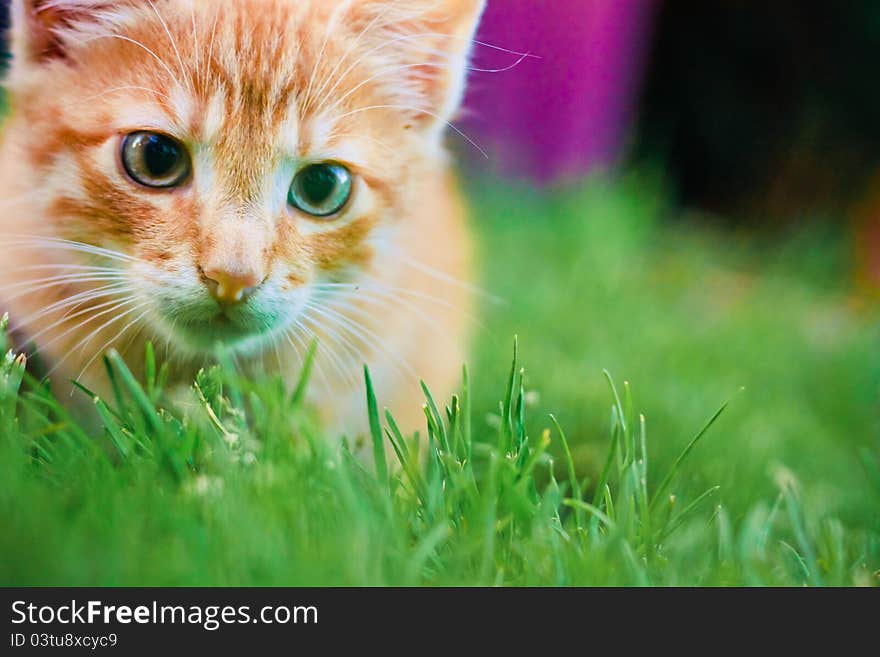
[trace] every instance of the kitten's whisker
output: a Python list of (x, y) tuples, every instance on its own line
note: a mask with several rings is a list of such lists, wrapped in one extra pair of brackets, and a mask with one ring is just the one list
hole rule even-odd
[[(322, 379), (323, 385), (328, 396), (328, 398), (332, 398), (334, 391), (334, 385), (330, 375), (328, 374), (325, 360), (322, 352), (331, 348), (323, 342), (321, 338), (315, 331), (308, 328), (300, 321), (296, 321), (293, 334), (296, 338), (302, 331), (303, 351), (304, 354), (308, 352), (310, 342), (315, 340), (317, 347), (315, 358), (314, 365)], [(331, 352), (327, 357), (332, 362), (330, 358), (333, 354)], [(344, 377), (338, 380), (344, 383)]]
[[(113, 299), (101, 303), (103, 304), (130, 298), (134, 296), (127, 287), (121, 287), (116, 289), (84, 298), (71, 304), (65, 304), (56, 310), (64, 312), (61, 319), (67, 320), (71, 318), (72, 313), (80, 311), (86, 304), (90, 304), (109, 297), (113, 297)], [(89, 306), (88, 309), (93, 311), (98, 309), (103, 306)], [(129, 293), (119, 297), (119, 293), (125, 293)]]
[(187, 69), (182, 59), (180, 51), (167, 23), (160, 13), (153, 0), (147, 0), (161, 24), (164, 30), (167, 35), (176, 57), (179, 67), (179, 71), (182, 78), (187, 80), (187, 88), (191, 93), (193, 90), (192, 85), (187, 74)]
[(191, 0), (190, 5), (190, 13), (192, 29), (192, 35), (194, 46), (194, 51), (197, 55), (194, 59), (196, 80), (201, 78), (201, 66), (198, 55), (201, 51), (199, 44), (198, 30), (197, 29), (194, 4)]
[(488, 153), (463, 131), (452, 123), (444, 119), (436, 113), (420, 108), (407, 105), (388, 104), (386, 105), (375, 105), (359, 108), (342, 114), (334, 119), (340, 121), (351, 116), (368, 111), (384, 109), (394, 109), (404, 111), (410, 111), (432, 117), (442, 122), (464, 139), (472, 146), (486, 159), (490, 159)]
[(58, 270), (68, 270), (101, 273), (121, 273), (118, 268), (86, 265), (70, 264), (59, 263), (57, 264), (29, 265), (19, 268), (22, 271)]
[(411, 289), (400, 287), (387, 286), (377, 282), (364, 288), (369, 293), (373, 293), (382, 296), (394, 298), (398, 295), (406, 296), (418, 300), (424, 301), (443, 308), (462, 314), (468, 321), (477, 326), (482, 330), (489, 330), (478, 317), (474, 315), (468, 310), (459, 305), (437, 297)]
[[(392, 64), (358, 83), (334, 101), (335, 102), (323, 111), (332, 112), (343, 105), (346, 100), (358, 91), (372, 82), (393, 74), (402, 72), (411, 69), (422, 69), (427, 68), (446, 69), (450, 67), (450, 61), (428, 61), (400, 64)], [(524, 61), (528, 55), (524, 54), (512, 64), (503, 68), (489, 69), (468, 66), (467, 70), (472, 72), (489, 73), (500, 73), (508, 71), (514, 68)], [(440, 58), (449, 58), (448, 54), (443, 51), (432, 49), (418, 50), (423, 54), (434, 55)]]
[(327, 290), (319, 293), (317, 297), (329, 304), (347, 304), (351, 308), (364, 311), (356, 305), (361, 302), (379, 306), (388, 309), (392, 303), (400, 304), (404, 309), (419, 312), (421, 317), (428, 318), (432, 322), (436, 322), (437, 318), (424, 312), (414, 304), (399, 298), (395, 293), (359, 286), (358, 288), (348, 289)]
[(423, 263), (417, 260), (397, 249), (393, 249), (393, 254), (403, 263), (439, 281), (461, 289), (480, 297), (489, 302), (501, 305), (506, 305), (507, 301), (491, 292), (472, 283), (462, 280), (456, 278), (447, 273)]
[[(83, 375), (95, 361), (99, 357), (107, 350), (110, 345), (120, 339), (126, 331), (134, 325), (142, 320), (150, 311), (146, 310), (128, 323), (99, 349), (92, 356), (74, 380), (78, 382)], [(135, 311), (138, 307), (135, 308), (114, 319), (115, 321)]]
[(215, 12), (210, 39), (210, 44), (205, 62), (204, 84), (207, 86), (214, 56), (217, 31), (217, 27), (220, 20), (222, 10), (220, 10)]
[[(476, 72), (497, 73), (508, 71), (522, 63), (526, 58), (539, 58), (538, 56), (525, 52), (519, 52), (480, 41), (472, 40), (456, 35), (433, 32), (424, 32), (416, 34), (405, 34), (389, 39), (366, 51), (341, 74), (337, 77), (333, 85), (323, 96), (320, 107), (324, 104), (338, 87), (357, 66), (365, 59), (376, 52), (402, 42), (416, 41), (422, 39), (442, 39), (464, 41), (483, 47), (513, 55), (518, 58), (514, 63), (506, 67), (494, 69), (484, 69), (469, 67), (469, 70)], [(435, 49), (421, 49), (419, 52), (436, 54), (440, 52)], [(350, 53), (347, 52), (339, 62), (343, 63)], [(332, 79), (335, 69), (328, 79)], [(381, 25), (386, 26), (394, 22)]]
[[(314, 96), (320, 99), (316, 107), (322, 108), (328, 97), (337, 87), (341, 79), (337, 79), (332, 89), (326, 91), (328, 85), (333, 82), (336, 75), (341, 67), (354, 51), (363, 37), (375, 28), (384, 27), (393, 23), (384, 23), (379, 26), (378, 21), (383, 18), (394, 8), (394, 4), (389, 4), (384, 10), (376, 14), (370, 22), (366, 25), (349, 45), (347, 49), (327, 76)], [(342, 80), (347, 75), (348, 71), (343, 75)]]
[(87, 302), (93, 299), (98, 298), (126, 290), (130, 285), (126, 282), (118, 282), (94, 288), (91, 288), (79, 293), (61, 299), (40, 310), (36, 315), (35, 318), (39, 317), (43, 314), (66, 308), (69, 306)]
[(339, 141), (345, 140), (352, 141), (365, 140), (376, 144), (382, 148), (388, 153), (393, 154), (397, 154), (397, 149), (378, 139), (369, 135), (352, 133), (334, 133), (331, 134), (331, 139)]
[(305, 307), (301, 316), (302, 322), (310, 322), (313, 334), (320, 335), (327, 356), (337, 373), (339, 382), (346, 386), (356, 386), (360, 378), (356, 373), (362, 360), (362, 353), (353, 342), (337, 331), (336, 323), (332, 318), (312, 316), (316, 314), (313, 308)]
[[(132, 295), (121, 299), (112, 299), (94, 306), (79, 310), (72, 314), (66, 314), (62, 317), (51, 324), (42, 328), (32, 335), (27, 336), (36, 343), (42, 336), (65, 323), (73, 320), (84, 315), (90, 315), (92, 319), (103, 316), (103, 314), (109, 313), (128, 302), (130, 302), (135, 299)], [(62, 338), (70, 333), (68, 331), (58, 336), (58, 338)], [(113, 306), (109, 310), (105, 310), (108, 306)], [(98, 314), (99, 309), (105, 312)], [(70, 330), (75, 330), (78, 326)]]
[(53, 237), (25, 235), (9, 235), (13, 239), (0, 241), (0, 246), (7, 247), (23, 247), (27, 246), (67, 250), (105, 257), (111, 259), (134, 263), (145, 263), (142, 259), (107, 248), (76, 241)]
[[(23, 297), (42, 292), (56, 293), (61, 289), (75, 285), (92, 282), (102, 282), (104, 283), (116, 281), (112, 284), (121, 288), (128, 286), (128, 282), (122, 279), (110, 278), (100, 278), (96, 279), (86, 278), (88, 279), (65, 280), (50, 282), (36, 283), (30, 283), (23, 289), (19, 289), (21, 284), (16, 284), (16, 288), (4, 288), (0, 287), (0, 293), (12, 289), (19, 290), (14, 294), (0, 296), (0, 304), (7, 305)], [(102, 286), (98, 288), (92, 288), (76, 294), (71, 297), (65, 297), (53, 303), (58, 303), (76, 297), (77, 299), (82, 298), (78, 295), (86, 295), (98, 290), (104, 290), (109, 289), (109, 286)]]
[(178, 86), (185, 87), (165, 61), (161, 58), (152, 50), (138, 41), (129, 37), (123, 35), (108, 33), (91, 37), (85, 40), (86, 43), (108, 38), (121, 40), (132, 44), (144, 50), (156, 60), (164, 69)]
[[(45, 376), (49, 377), (63, 365), (73, 354), (77, 353), (91, 341), (97, 335), (103, 330), (111, 325), (115, 322), (122, 320), (123, 318), (147, 305), (146, 301), (118, 315), (116, 315), (81, 339), (73, 348), (69, 349), (63, 357), (57, 362), (53, 366)], [(83, 322), (80, 326), (84, 326), (94, 319), (94, 317)]]
[[(298, 347), (294, 343), (290, 336), (292, 329), (291, 327), (286, 327), (276, 338), (276, 342), (275, 346), (276, 356), (280, 358), (278, 355), (278, 347), (277, 340), (282, 338), (286, 341), (296, 357), (298, 361), (303, 362), (303, 356)], [(280, 363), (279, 365), (279, 371), (281, 368)]]
[(313, 304), (308, 304), (314, 312), (329, 319), (335, 318), (339, 326), (346, 329), (350, 334), (356, 337), (371, 349), (389, 358), (396, 363), (395, 368), (402, 374), (407, 374), (414, 378), (418, 378), (414, 370), (408, 362), (397, 353), (387, 347), (383, 339), (369, 328), (347, 316), (326, 306), (321, 307)]
[(132, 297), (129, 297), (120, 301), (114, 299), (113, 306), (98, 313), (89, 315), (86, 319), (69, 328), (60, 334), (54, 337), (48, 342), (41, 344), (36, 343), (39, 336), (45, 333), (47, 329), (43, 330), (31, 337), (35, 344), (36, 351), (42, 351), (61, 340), (68, 335), (82, 328), (97, 319), (122, 309), (137, 300)]
[[(97, 335), (107, 327), (129, 315), (147, 306), (150, 302), (141, 302), (122, 313), (114, 316), (93, 330), (76, 344), (73, 349), (69, 350), (68, 355), (79, 351), (84, 347)], [(100, 317), (109, 313), (105, 311), (99, 315), (92, 316), (74, 328), (78, 329)], [(128, 305), (129, 301), (119, 303)]]
[[(295, 321), (294, 325), (287, 328), (284, 333), (288, 343), (298, 355), (301, 363), (305, 364), (305, 354), (308, 353), (309, 346), (303, 342), (303, 337), (308, 337), (310, 334), (314, 340), (318, 338), (302, 325), (299, 321)], [(330, 384), (321, 362), (318, 361), (316, 353), (314, 362), (314, 366), (322, 380), (322, 382), (328, 397), (332, 394)], [(300, 335), (300, 330), (306, 335), (302, 337)], [(297, 344), (301, 347), (302, 351), (297, 348)]]
[(16, 322), (16, 330), (21, 329), (34, 322), (54, 312), (66, 311), (64, 318), (68, 317), (70, 313), (85, 304), (96, 300), (114, 295), (118, 292), (124, 291), (128, 288), (128, 284), (117, 284), (110, 286), (106, 286), (77, 294), (72, 297), (66, 298), (54, 303), (49, 306), (27, 316)]
[(327, 302), (327, 306), (332, 305), (340, 309), (355, 313), (367, 320), (372, 320), (373, 316), (364, 308), (358, 305), (358, 302), (371, 304), (380, 309), (388, 310), (393, 303), (397, 305), (404, 310), (414, 315), (432, 332), (451, 346), (457, 343), (449, 337), (447, 332), (442, 330), (437, 326), (438, 322), (436, 318), (423, 311), (414, 304), (405, 302), (392, 294), (383, 299), (365, 295), (351, 295), (351, 299), (332, 299)]
[(96, 282), (119, 281), (128, 280), (123, 275), (119, 275), (107, 273), (103, 274), (82, 274), (64, 274), (51, 277), (21, 281), (0, 287), (1, 291), (25, 290), (12, 297), (6, 297), (5, 300), (10, 301), (32, 292), (61, 286)]
[(385, 295), (398, 294), (402, 294), (417, 298), (445, 308), (458, 311), (462, 310), (459, 306), (448, 301), (442, 298), (431, 295), (407, 288), (396, 286), (386, 285), (378, 279), (367, 277), (364, 283), (353, 284), (352, 287), (341, 287), (336, 289), (330, 288), (317, 288), (326, 293), (332, 293), (337, 292), (341, 293), (348, 292), (354, 293), (361, 292), (368, 292), (379, 293)]
[[(341, 74), (337, 78), (333, 85), (323, 96), (322, 103), (326, 102), (340, 85), (357, 66), (370, 56), (383, 49), (404, 41), (410, 41), (416, 39), (450, 35), (438, 35), (431, 33), (414, 34), (401, 35), (387, 40), (365, 51)], [(399, 21), (393, 21), (393, 22), (381, 25), (380, 27), (386, 27)]]
[(77, 104), (86, 104), (110, 94), (125, 91), (144, 91), (168, 100), (172, 99), (169, 95), (149, 87), (133, 85), (124, 85), (122, 86), (118, 86), (87, 97), (78, 102)]
[(279, 336), (276, 332), (271, 339), (274, 352), (277, 364), (277, 368), (279, 375), (283, 374), (284, 370), (280, 353), (279, 348)]
[(336, 99), (325, 111), (329, 113), (334, 111), (343, 105), (344, 101), (350, 97), (365, 86), (374, 81), (394, 73), (430, 65), (428, 62), (416, 63), (392, 65), (380, 70), (379, 72), (361, 81)]
[[(352, 372), (353, 368), (350, 363), (343, 361), (341, 355), (334, 350), (329, 343), (331, 339), (345, 353), (356, 361), (360, 359), (359, 353), (353, 345), (336, 331), (332, 322), (328, 326), (318, 322), (316, 318), (310, 314), (308, 307), (301, 317), (302, 321), (316, 324), (310, 329), (313, 335), (322, 334), (325, 340), (321, 341), (330, 362), (336, 371), (340, 382), (345, 385), (357, 385), (356, 377)], [(299, 324), (305, 327), (305, 323)]]
[(327, 304), (342, 307), (369, 319), (373, 317), (357, 303), (370, 304), (379, 308), (390, 308), (394, 306), (414, 315), (431, 331), (451, 346), (456, 344), (447, 333), (437, 325), (441, 323), (437, 316), (420, 306), (401, 297), (408, 297), (447, 309), (463, 315), (469, 322), (484, 332), (489, 332), (488, 327), (473, 314), (457, 305), (440, 298), (405, 288), (389, 286), (368, 278), (369, 283), (349, 284), (320, 284), (309, 286), (316, 292), (317, 296)]
[[(118, 350), (123, 356), (127, 354), (134, 343), (144, 331), (146, 324), (141, 322), (137, 329), (126, 341), (122, 348)], [(137, 322), (147, 315), (149, 311), (147, 311), (136, 320), (135, 321)], [(125, 329), (119, 335), (120, 339)]]
[(315, 290), (322, 294), (350, 294), (354, 297), (361, 298), (361, 294), (365, 295), (372, 294), (376, 296), (386, 297), (396, 300), (396, 295), (402, 295), (427, 302), (446, 309), (465, 314), (468, 320), (484, 329), (486, 328), (479, 319), (460, 306), (445, 299), (407, 288), (387, 285), (378, 280), (367, 276), (365, 283), (351, 284), (329, 284), (312, 286)]
[(169, 331), (166, 336), (166, 344), (165, 355), (167, 360), (169, 352), (169, 348), (171, 344), (171, 337), (174, 333), (176, 329), (177, 323), (177, 317), (173, 316), (171, 319), (171, 327)]
[(322, 44), (314, 65), (312, 71), (307, 88), (303, 97), (302, 112), (304, 116), (312, 104), (312, 94), (313, 88), (318, 72), (323, 61), (326, 50), (331, 34), (335, 28), (340, 14), (347, 9), (346, 3), (339, 3), (328, 19)]

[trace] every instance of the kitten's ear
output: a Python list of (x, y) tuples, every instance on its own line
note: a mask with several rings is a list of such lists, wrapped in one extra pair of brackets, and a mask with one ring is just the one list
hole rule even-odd
[(380, 33), (385, 45), (396, 50), (403, 61), (404, 75), (410, 88), (421, 96), (421, 108), (430, 113), (421, 113), (417, 120), (442, 126), (454, 116), (463, 98), (470, 57), (478, 24), (486, 5), (486, 0), (361, 0), (361, 11), (372, 12), (373, 32)]
[(112, 2), (105, 0), (12, 0), (12, 27), (11, 31), (13, 59), (19, 65), (39, 63), (65, 57), (67, 47), (72, 36), (83, 27), (92, 24), (99, 24), (107, 20), (113, 9), (129, 3), (125, 2)]

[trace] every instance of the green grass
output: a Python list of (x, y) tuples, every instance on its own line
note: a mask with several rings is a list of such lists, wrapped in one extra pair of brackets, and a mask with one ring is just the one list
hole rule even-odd
[[(545, 195), (488, 183), (473, 188), (485, 287), (506, 301), (483, 303), (470, 369), (455, 400), (428, 399), (423, 442), (399, 435), (382, 399), (364, 398), (377, 463), (366, 465), (320, 433), (299, 389), (287, 394), (277, 380), (240, 381), (218, 368), (203, 374), (192, 390), (197, 410), (184, 421), (163, 400), (161, 366), (147, 353), (147, 381), (137, 383), (114, 354), (106, 361), (118, 394), (96, 404), (106, 426), (97, 436), (77, 428), (44, 390), (20, 385), (21, 364), (10, 355), (0, 373), (0, 581), (7, 585), (877, 585), (880, 565), (880, 459), (878, 455), (878, 322), (849, 291), (845, 241), (812, 228), (789, 240), (716, 232), (678, 217), (655, 181), (635, 176)], [(518, 353), (511, 367), (513, 334), (519, 335)], [(396, 458), (383, 460), (388, 440)]]

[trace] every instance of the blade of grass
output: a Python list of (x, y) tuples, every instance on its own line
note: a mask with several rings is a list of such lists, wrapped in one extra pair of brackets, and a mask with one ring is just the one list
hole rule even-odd
[(369, 371), (369, 369), (365, 364), (364, 368), (369, 424), (373, 448), (373, 453), (375, 464), (377, 477), (384, 487), (387, 487), (389, 483), (388, 470), (383, 436), (380, 423), (377, 402), (373, 385)]
[(652, 511), (665, 492), (683, 463), (695, 447), (726, 410), (732, 401), (727, 401), (721, 406), (703, 427), (694, 437), (676, 459), (659, 486), (655, 492), (650, 504), (650, 508)]
[(290, 406), (296, 407), (301, 405), (304, 399), (311, 376), (318, 347), (317, 338), (310, 343), (310, 344), (303, 360), (303, 365), (301, 374), (290, 401)]

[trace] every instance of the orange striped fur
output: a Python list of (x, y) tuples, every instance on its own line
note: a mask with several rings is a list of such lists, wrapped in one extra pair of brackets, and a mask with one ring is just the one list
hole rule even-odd
[[(441, 396), (451, 392), (465, 355), (471, 244), (442, 136), (461, 99), (469, 49), (484, 0), (13, 0), (13, 62), (6, 81), (10, 109), (0, 149), (0, 301), (16, 326), (36, 344), (57, 388), (73, 378), (99, 392), (107, 391), (98, 354), (112, 346), (136, 368), (147, 340), (168, 353), (176, 381), (186, 385), (221, 344), (246, 371), (280, 371), (288, 382), (296, 381), (305, 345), (316, 335), (320, 342), (312, 396), (331, 427), (356, 432), (363, 414), (361, 365), (370, 364), (382, 400), (397, 408), (408, 425), (419, 424), (418, 377), (424, 377)], [(171, 136), (187, 147), (193, 165), (190, 180), (173, 190), (139, 186), (126, 176), (120, 161), (121, 140), (129, 133), (146, 130)], [(323, 160), (342, 163), (353, 173), (353, 195), (345, 209), (330, 219), (317, 219), (289, 206), (286, 195), (298, 167)], [(204, 273), (247, 270), (263, 281), (246, 301), (228, 309), (211, 296)]]

